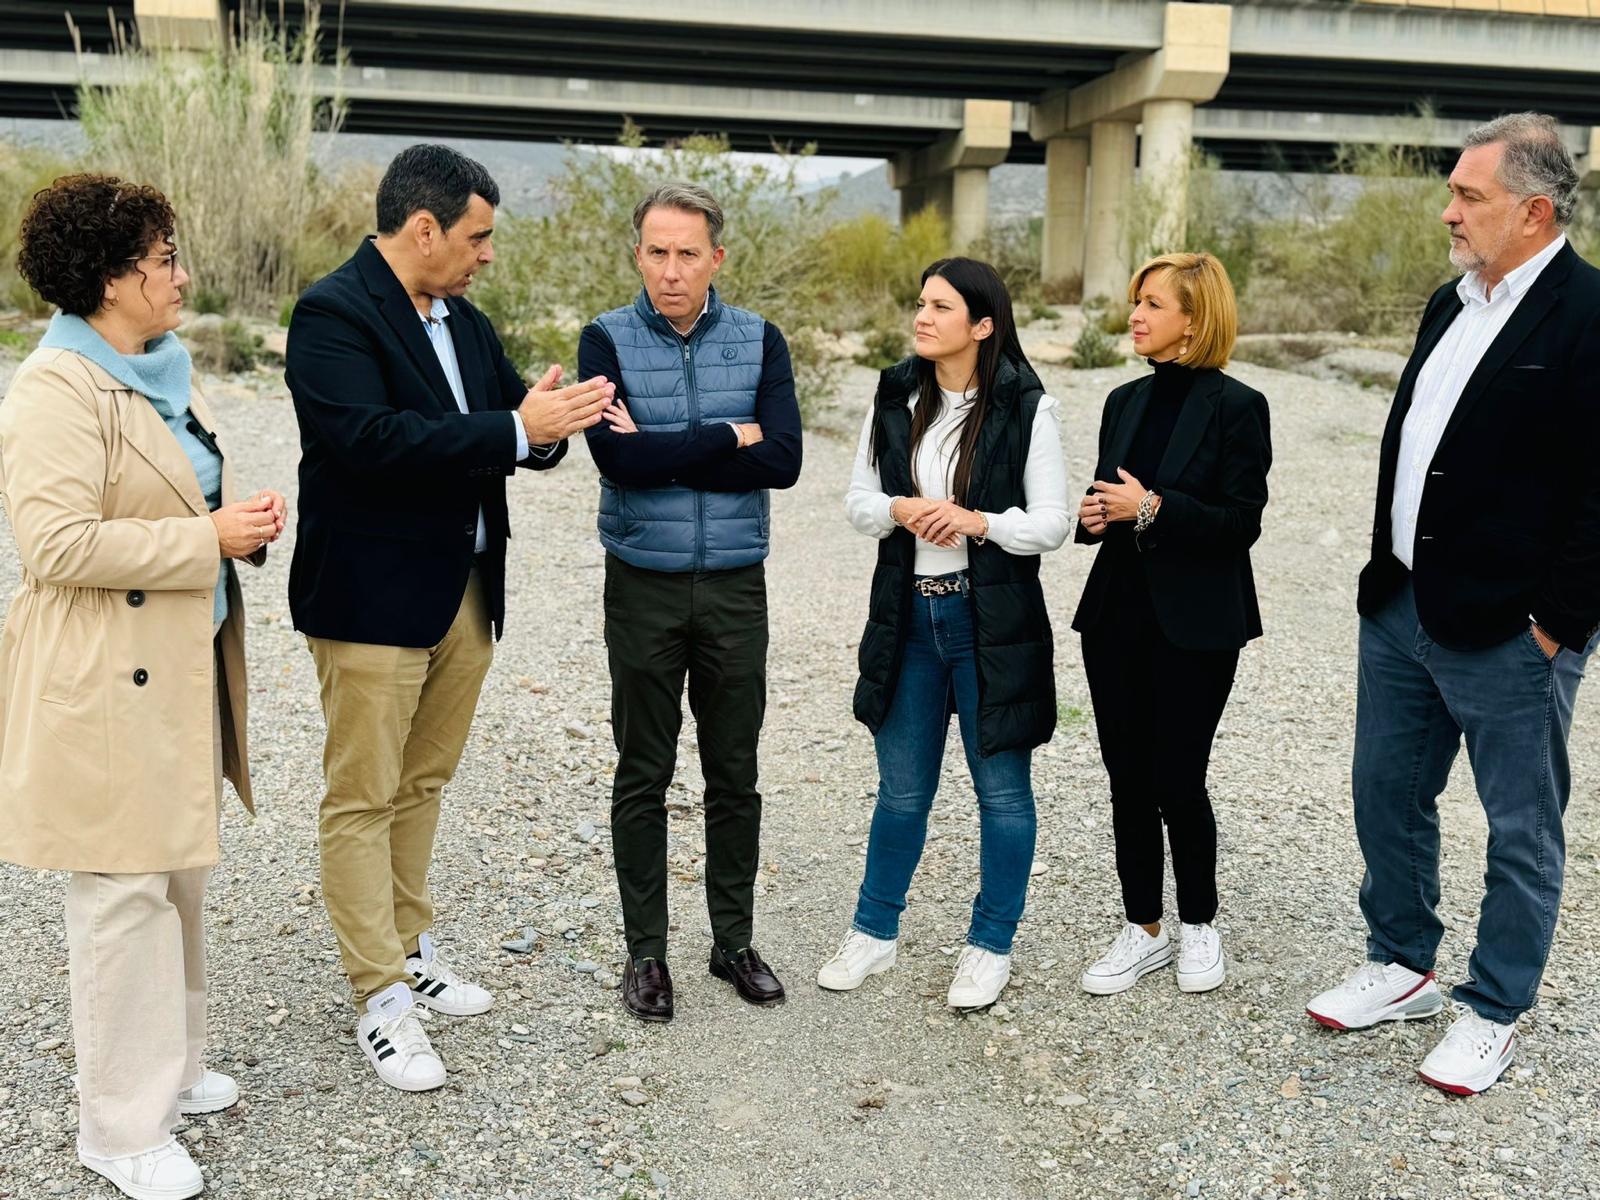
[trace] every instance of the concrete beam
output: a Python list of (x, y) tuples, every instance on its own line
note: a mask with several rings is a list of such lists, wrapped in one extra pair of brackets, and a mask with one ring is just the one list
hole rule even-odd
[(1083, 284), (1083, 298), (1105, 297), (1115, 301), (1123, 298), (1131, 270), (1124, 221), (1132, 205), (1137, 127), (1130, 121), (1101, 121), (1091, 127), (1090, 140), (1088, 209)]
[(1083, 277), (1089, 153), (1088, 139), (1066, 136), (1050, 139), (1046, 144), (1046, 174), (1045, 209), (1042, 226), (1041, 277), (1045, 283), (1069, 293), (1076, 283), (1080, 290)]
[(1587, 147), (1577, 157), (1577, 166), (1580, 173), (1580, 187), (1591, 190), (1600, 188), (1600, 127), (1590, 127)]
[(962, 251), (985, 233), (988, 221), (988, 170), (1005, 160), (1012, 144), (1013, 106), (1009, 101), (969, 100), (964, 102), (962, 128), (923, 150), (903, 152), (889, 162), (889, 181), (901, 193), (902, 218), (931, 205), (941, 212), (949, 222), (952, 247)]
[(221, 0), (134, 0), (134, 12), (140, 43), (145, 46), (197, 50), (214, 49), (222, 44), (226, 29)]
[(1220, 4), (1168, 3), (1166, 11), (1162, 46), (1153, 53), (1127, 60), (1114, 71), (1068, 91), (1054, 92), (1035, 105), (1030, 120), (1030, 133), (1037, 141), (1082, 130), (1097, 122), (1138, 120), (1146, 103), (1171, 99), (1201, 104), (1214, 98), (1228, 73), (1232, 7)]

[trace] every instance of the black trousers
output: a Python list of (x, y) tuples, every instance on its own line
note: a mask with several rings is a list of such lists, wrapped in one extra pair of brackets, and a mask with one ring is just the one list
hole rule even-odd
[(1173, 645), (1160, 631), (1141, 578), (1109, 598), (1100, 622), (1082, 635), (1082, 649), (1103, 760), (1110, 778), (1117, 868), (1128, 922), (1155, 924), (1163, 914), (1163, 822), (1170, 842), (1180, 920), (1193, 925), (1213, 921), (1218, 907), (1216, 884), (1216, 825), (1206, 786), (1206, 774), (1215, 732), (1230, 693), (1238, 661), (1239, 651), (1189, 651)]
[(697, 722), (700, 760), (705, 781), (706, 898), (714, 940), (725, 950), (743, 949), (752, 943), (754, 883), (758, 865), (761, 797), (757, 789), (757, 753), (766, 700), (767, 605), (763, 564), (723, 571), (670, 573), (634, 567), (608, 554), (604, 592), (605, 630), (612, 683), (612, 719), (619, 756), (612, 796), (612, 837), (628, 950), (632, 957), (666, 957), (668, 920), (666, 791), (673, 778), (686, 677), (690, 708)]

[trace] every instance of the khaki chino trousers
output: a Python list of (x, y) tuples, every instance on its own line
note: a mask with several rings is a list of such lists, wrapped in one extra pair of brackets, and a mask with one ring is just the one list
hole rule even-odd
[(320, 808), (319, 835), (323, 895), (358, 1009), (372, 996), (397, 982), (410, 982), (404, 961), (433, 922), (433, 906), (427, 883), (443, 788), (457, 769), (494, 648), (482, 581), (474, 569), (456, 617), (442, 641), (428, 649), (307, 638), (318, 675), (327, 730), (323, 759), (326, 789)]
[[(202, 905), (211, 867), (197, 867), (179, 871), (142, 874), (71, 873), (65, 901), (72, 1017), (79, 1092), (79, 1142), (84, 1151), (96, 1157), (121, 1157), (155, 1149), (171, 1141), (179, 1093), (201, 1081), (206, 1037), (206, 957)], [(216, 799), (220, 806), (222, 791), (220, 707), (213, 703), (213, 739)]]

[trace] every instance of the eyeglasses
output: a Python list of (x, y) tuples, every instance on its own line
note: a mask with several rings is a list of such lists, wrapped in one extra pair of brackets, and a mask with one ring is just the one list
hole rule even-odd
[(128, 257), (124, 262), (135, 263), (146, 261), (154, 261), (167, 264), (170, 277), (175, 278), (179, 257), (179, 252), (176, 248), (171, 252), (164, 255), (149, 255)]

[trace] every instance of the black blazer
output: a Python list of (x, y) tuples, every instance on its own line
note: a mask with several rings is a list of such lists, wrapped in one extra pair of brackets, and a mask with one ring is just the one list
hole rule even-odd
[(504, 559), (509, 531), (504, 479), (519, 465), (539, 470), (552, 466), (566, 453), (564, 441), (549, 456), (516, 462), (516, 432), (511, 415), (528, 390), (485, 317), (463, 298), (448, 298), (450, 330), (470, 411), (461, 413), (414, 305), (370, 239), (346, 263), (308, 288), (295, 306), (288, 331), (286, 379), (297, 411), (301, 442), (296, 538), (288, 587), (294, 627), (312, 637), (410, 647), (430, 647), (442, 640), (459, 609), (473, 561), (477, 516), (481, 505), (488, 537), (481, 572), (496, 637), (504, 625)]
[[(1562, 645), (1579, 652), (1600, 628), (1600, 472), (1594, 464), (1600, 441), (1600, 274), (1567, 244), (1535, 279), (1467, 382), (1427, 471), (1418, 515), (1412, 574), (1419, 619), (1428, 636), (1443, 646), (1468, 650), (1496, 644), (1528, 630), (1531, 617)], [(1454, 280), (1434, 293), (1425, 310), (1414, 350), (1399, 383), (1382, 441), (1370, 560), (1360, 575), (1358, 611), (1371, 616), (1403, 585), (1407, 570), (1392, 554), (1391, 508), (1403, 425), (1421, 368), (1462, 308)]]
[[(1136, 540), (1136, 555), (1145, 572), (1155, 614), (1164, 637), (1179, 647), (1192, 650), (1236, 649), (1263, 633), (1248, 550), (1260, 536), (1262, 513), (1268, 498), (1266, 479), (1272, 461), (1267, 400), (1258, 392), (1215, 369), (1199, 372), (1184, 403), (1154, 479), (1140, 481), (1163, 496), (1157, 520)], [(1102, 419), (1095, 479), (1114, 481), (1141, 422), (1153, 387), (1151, 374), (1114, 389), (1107, 398)], [(1098, 554), (1071, 627), (1081, 632), (1095, 626), (1107, 597), (1111, 566), (1106, 554)], [(1093, 545), (1108, 536), (1131, 537), (1131, 524), (1119, 522), (1097, 537), (1079, 525), (1074, 540)]]

